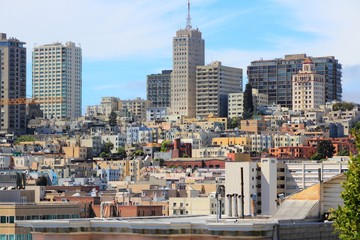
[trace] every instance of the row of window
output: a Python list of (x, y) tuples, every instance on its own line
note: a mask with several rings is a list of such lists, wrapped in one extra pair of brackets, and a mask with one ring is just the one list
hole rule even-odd
[(80, 217), (79, 214), (67, 214), (63, 215), (41, 215), (23, 216), (14, 216), (0, 216), (0, 224), (6, 224), (13, 223), (15, 222), (15, 218), (17, 220), (35, 220), (58, 219), (65, 219), (74, 218), (78, 218)]
[(0, 240), (32, 240), (32, 234), (0, 234)]

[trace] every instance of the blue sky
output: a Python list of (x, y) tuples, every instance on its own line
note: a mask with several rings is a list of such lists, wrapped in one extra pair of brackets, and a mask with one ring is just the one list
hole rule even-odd
[[(31, 96), (31, 52), (34, 44), (40, 45), (50, 43), (72, 41), (81, 45), (83, 52), (83, 110), (88, 105), (99, 104), (101, 96), (115, 96), (125, 100), (137, 97), (146, 98), (146, 75), (172, 68), (171, 49), (172, 39), (177, 29), (185, 27), (187, 14), (187, 0), (64, 0), (60, 1), (40, 0), (0, 0), (0, 31), (26, 42), (28, 51), (28, 95)], [(197, 27), (202, 31), (205, 44), (206, 64), (218, 59), (225, 65), (243, 68), (246, 80), (246, 68), (252, 60), (280, 58), (286, 54), (305, 53), (310, 56), (335, 56), (343, 65), (343, 100), (354, 101), (360, 103), (360, 49), (360, 13), (360, 1), (356, 0), (337, 1), (333, 0), (247, 0), (191, 0), (192, 27)]]

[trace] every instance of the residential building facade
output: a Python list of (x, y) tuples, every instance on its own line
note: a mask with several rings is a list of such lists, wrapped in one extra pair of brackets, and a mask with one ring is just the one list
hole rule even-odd
[(35, 47), (33, 51), (32, 61), (32, 85), (33, 97), (42, 101), (40, 108), (46, 118), (75, 118), (81, 116), (82, 100), (82, 50), (72, 42), (68, 42), (64, 44), (58, 43), (48, 44)]
[[(262, 60), (252, 61), (250, 65), (247, 68), (247, 72), (248, 80), (252, 87), (258, 89), (259, 93), (263, 93), (268, 95), (269, 104), (279, 104), (284, 107), (292, 108), (292, 76), (302, 69), (302, 64), (307, 57), (306, 54), (295, 54), (293, 55), (287, 55), (283, 58), (278, 58), (271, 60)], [(342, 67), (336, 58), (332, 56), (327, 56), (323, 57), (310, 57), (314, 63), (314, 69), (317, 74), (322, 74), (325, 78), (325, 102), (336, 100), (341, 101), (342, 97), (342, 90), (341, 79), (342, 75), (341, 71)]]
[(170, 86), (171, 74), (172, 70), (162, 70), (162, 74), (152, 74), (147, 76), (147, 87), (146, 91), (147, 95), (147, 100), (151, 101), (152, 102), (154, 107), (170, 107)]
[(228, 94), (236, 92), (240, 93), (242, 90), (242, 69), (238, 68), (223, 66), (220, 61), (216, 61), (206, 66), (197, 66), (196, 71), (196, 116), (204, 118), (210, 115), (221, 117), (227, 117), (228, 113)]
[(7, 38), (6, 33), (0, 33), (0, 60), (1, 94), (1, 98), (5, 103), (0, 105), (1, 113), (0, 134), (14, 133), (16, 135), (22, 135), (26, 133), (26, 104), (7, 104), (8, 101), (19, 99), (26, 99), (26, 52), (25, 43), (15, 38)]
[(128, 111), (132, 113), (135, 120), (145, 121), (146, 117), (146, 110), (147, 108), (152, 106), (152, 104), (150, 101), (139, 98), (136, 98), (132, 100), (122, 100), (121, 102), (123, 111)]
[[(228, 97), (228, 117), (231, 118), (236, 117), (240, 117), (240, 119), (243, 115), (244, 109), (244, 94), (245, 93), (242, 92), (238, 93), (230, 93)], [(266, 94), (261, 93), (256, 89), (252, 89), (252, 94), (253, 100), (254, 110), (257, 111), (259, 107), (268, 105), (268, 98)]]

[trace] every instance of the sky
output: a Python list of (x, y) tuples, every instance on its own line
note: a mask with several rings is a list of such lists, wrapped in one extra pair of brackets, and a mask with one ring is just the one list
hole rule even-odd
[[(139, 97), (146, 99), (146, 75), (160, 73), (162, 69), (172, 69), (172, 40), (177, 30), (186, 26), (187, 10), (187, 0), (63, 0), (59, 1), (47, 0), (0, 0), (0, 31), (27, 43), (27, 95), (31, 98), (31, 53), (34, 46), (58, 42), (71, 41), (82, 47), (83, 61), (83, 111), (90, 105), (99, 104), (102, 96), (114, 96), (124, 100)], [(335, 56), (342, 65), (343, 100), (360, 103), (360, 13), (360, 0), (354, 0), (301, 0), (191, 0), (191, 16), (193, 28), (199, 28), (205, 41), (205, 54), (206, 64), (216, 61), (221, 61), (223, 65), (242, 68), (244, 72), (244, 85), (246, 81), (246, 68), (253, 60), (281, 58), (286, 54), (305, 53), (309, 56), (317, 57), (324, 56)]]

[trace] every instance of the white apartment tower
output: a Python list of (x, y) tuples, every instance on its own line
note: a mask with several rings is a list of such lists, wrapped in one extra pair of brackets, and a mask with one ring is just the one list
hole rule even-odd
[(33, 53), (32, 77), (33, 97), (41, 101), (40, 107), (46, 118), (75, 118), (81, 116), (82, 94), (82, 53), (81, 48), (77, 46), (72, 42), (67, 42), (65, 45), (58, 43), (42, 45), (34, 48)]
[(204, 49), (205, 44), (201, 32), (197, 29), (193, 29), (191, 25), (190, 10), (190, 4), (188, 1), (188, 15), (186, 28), (178, 30), (175, 37), (173, 39), (173, 71), (171, 77), (171, 110), (173, 114), (195, 117), (196, 113), (196, 67), (204, 65), (205, 54)]
[(311, 110), (318, 109), (320, 105), (325, 105), (325, 77), (322, 75), (316, 73), (314, 69), (314, 65), (313, 61), (309, 58), (304, 60), (302, 70), (299, 71), (298, 74), (293, 75), (292, 82), (292, 105), (294, 111), (298, 111)]
[(196, 117), (200, 117), (204, 118), (211, 115), (218, 117), (227, 117), (228, 113), (228, 97), (229, 93), (242, 92), (242, 69), (238, 68), (223, 66), (220, 61), (216, 61), (206, 66), (197, 66), (196, 77)]

